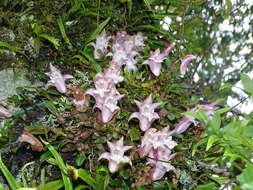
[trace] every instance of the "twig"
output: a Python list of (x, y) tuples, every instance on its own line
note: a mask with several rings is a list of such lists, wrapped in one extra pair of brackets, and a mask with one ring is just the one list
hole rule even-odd
[(230, 112), (231, 111), (235, 109), (235, 108), (247, 100), (250, 96), (248, 96), (243, 99), (238, 103), (232, 107), (231, 108)]
[(194, 78), (193, 77), (197, 71), (201, 63), (206, 57), (210, 52), (216, 41), (216, 40), (215, 36), (214, 39), (211, 43), (207, 50), (206, 50), (201, 58), (201, 59), (197, 64), (197, 65), (191, 75), (190, 78)]

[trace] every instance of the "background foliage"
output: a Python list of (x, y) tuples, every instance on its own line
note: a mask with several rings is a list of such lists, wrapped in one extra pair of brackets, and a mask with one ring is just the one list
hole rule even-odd
[[(6, 52), (0, 50), (0, 68), (15, 67), (26, 67), (31, 71), (27, 76), (32, 80), (36, 79), (46, 82), (46, 77), (44, 73), (48, 67), (49, 63), (54, 63), (65, 72), (72, 72), (78, 79), (77, 84), (83, 84), (85, 89), (90, 87), (93, 76), (107, 66), (109, 60), (95, 61), (92, 55), (92, 49), (89, 45), (104, 28), (110, 34), (114, 35), (118, 31), (124, 30), (131, 34), (141, 31), (148, 37), (142, 57), (147, 58), (150, 50), (163, 49), (168, 43), (175, 43), (175, 48), (163, 65), (164, 70), (159, 80), (153, 79), (147, 68), (139, 67), (137, 73), (123, 73), (126, 83), (118, 89), (125, 94), (125, 99), (121, 102), (122, 112), (117, 116), (118, 120), (110, 123), (97, 134), (93, 135), (90, 139), (101, 145), (94, 147), (90, 144), (81, 155), (76, 148), (72, 148), (73, 159), (68, 161), (68, 155), (62, 155), (63, 161), (58, 152), (71, 141), (67, 138), (58, 138), (62, 136), (79, 133), (62, 128), (58, 121), (58, 116), (71, 110), (69, 102), (54, 91), (22, 88), (17, 89), (18, 95), (11, 97), (10, 102), (21, 108), (32, 106), (40, 100), (47, 100), (46, 105), (51, 114), (44, 110), (37, 121), (30, 121), (28, 116), (5, 121), (4, 125), (15, 129), (17, 121), (22, 126), (19, 131), (25, 127), (36, 124), (38, 128), (47, 125), (51, 126), (53, 135), (48, 139), (53, 146), (48, 146), (48, 151), (39, 156), (33, 156), (30, 161), (40, 159), (39, 165), (43, 169), (46, 159), (52, 166), (59, 166), (58, 178), (53, 181), (55, 187), (72, 189), (72, 178), (66, 174), (68, 169), (67, 162), (78, 168), (82, 166), (83, 170), (72, 168), (71, 171), (76, 172), (80, 181), (74, 182), (75, 189), (114, 189), (118, 188), (129, 189), (137, 175), (137, 170), (144, 167), (144, 163), (137, 160), (135, 174), (128, 169), (120, 173), (117, 177), (109, 174), (102, 164), (96, 163), (92, 171), (88, 171), (88, 156), (94, 150), (96, 156), (102, 152), (106, 141), (123, 134), (132, 142), (140, 142), (140, 132), (137, 125), (132, 125), (128, 131), (124, 127), (130, 114), (134, 100), (152, 93), (157, 100), (164, 100), (162, 108), (168, 112), (161, 124), (154, 124), (158, 129), (167, 125), (174, 126), (179, 120), (182, 113), (200, 103), (217, 102), (223, 107), (227, 107), (226, 101), (229, 96), (236, 98), (240, 101), (248, 101), (252, 95), (253, 83), (251, 78), (240, 73), (250, 73), (252, 69), (252, 18), (253, 6), (251, 1), (245, 0), (142, 0), (98, 0), (94, 1), (84, 0), (62, 0), (12, 1), (2, 0), (0, 10), (0, 34), (2, 38), (0, 44), (1, 50), (9, 50), (17, 54), (13, 56), (6, 56)], [(181, 169), (180, 176), (173, 176), (169, 174), (161, 181), (152, 183), (147, 186), (136, 186), (135, 189), (219, 189), (222, 184), (234, 186), (238, 189), (253, 189), (252, 181), (253, 177), (252, 154), (252, 114), (244, 115), (237, 107), (217, 112), (212, 119), (205, 118), (203, 114), (194, 115), (205, 127), (205, 131), (199, 135), (197, 131), (193, 129), (183, 135), (177, 137), (181, 143), (176, 149), (179, 155), (173, 164)], [(190, 65), (190, 70), (185, 78), (179, 77), (180, 57), (190, 53), (199, 57)], [(7, 144), (17, 139), (18, 132), (8, 131), (4, 128), (1, 133), (1, 142)], [(209, 167), (200, 168), (200, 161), (222, 168), (227, 168), (229, 175), (217, 173)], [(9, 184), (15, 188), (21, 188), (21, 184), (16, 184), (1, 161), (1, 168)], [(233, 90), (232, 86), (240, 80), (248, 97), (244, 98)], [(16, 37), (14, 41), (5, 36), (7, 29), (12, 30)], [(68, 118), (63, 127), (71, 125), (77, 125), (79, 118), (72, 121)], [(88, 116), (94, 121), (96, 117), (90, 108)], [(38, 181), (34, 176), (43, 189), (48, 183), (44, 180)], [(5, 157), (5, 161), (11, 167), (11, 162)], [(97, 129), (96, 123), (89, 125)], [(73, 144), (77, 144), (83, 140), (76, 140)], [(30, 182), (28, 186), (32, 187), (35, 183)], [(44, 179), (42, 171), (39, 178)], [(191, 85), (191, 79), (195, 80)], [(24, 165), (16, 167), (20, 169)], [(198, 136), (202, 138), (196, 140)]]

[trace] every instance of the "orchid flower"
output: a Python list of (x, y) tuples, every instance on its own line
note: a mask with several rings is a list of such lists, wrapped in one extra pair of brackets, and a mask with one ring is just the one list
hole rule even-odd
[(110, 152), (106, 152), (102, 154), (99, 158), (99, 160), (102, 159), (107, 159), (109, 162), (109, 170), (111, 173), (115, 173), (119, 168), (121, 163), (123, 164), (127, 163), (131, 165), (132, 165), (130, 158), (128, 156), (124, 156), (125, 152), (132, 148), (132, 146), (124, 146), (123, 143), (123, 136), (121, 139), (113, 143), (108, 141), (107, 142), (108, 146), (110, 150)]
[(160, 75), (161, 69), (161, 64), (164, 60), (167, 55), (168, 57), (168, 55), (171, 51), (173, 47), (172, 43), (171, 45), (168, 46), (164, 52), (165, 53), (160, 53), (160, 49), (156, 49), (153, 53), (151, 50), (150, 54), (150, 58), (142, 63), (144, 66), (145, 64), (149, 65), (150, 68), (152, 73), (157, 77)]
[(73, 87), (71, 90), (73, 93), (74, 98), (73, 103), (77, 110), (79, 111), (83, 111), (85, 107), (88, 107), (89, 105), (89, 98), (86, 96), (85, 95), (82, 88)]
[(124, 31), (120, 32), (118, 32), (114, 38), (114, 42), (112, 46), (112, 48), (113, 52), (108, 54), (108, 56), (112, 56), (112, 61), (121, 66), (124, 65), (126, 65), (126, 69), (130, 71), (136, 70), (136, 66), (135, 66), (137, 62), (135, 59), (135, 58), (138, 54), (138, 50), (139, 52), (144, 46), (144, 40), (147, 38), (141, 33), (136, 33), (138, 34), (131, 36), (129, 35)]
[(132, 113), (129, 119), (130, 121), (132, 118), (136, 118), (139, 119), (140, 123), (140, 127), (142, 131), (145, 131), (150, 128), (153, 121), (160, 118), (159, 116), (154, 110), (162, 104), (163, 103), (152, 103), (152, 98), (153, 97), (149, 96), (143, 102), (135, 101), (139, 109), (139, 112), (136, 112)]
[(170, 131), (169, 127), (166, 127), (159, 131), (156, 130), (158, 129), (152, 128), (148, 129), (145, 133), (144, 137), (142, 139), (141, 145), (138, 152), (141, 158), (147, 156), (148, 156), (147, 160), (148, 162), (153, 168), (151, 172), (151, 176), (152, 180), (158, 180), (162, 178), (166, 172), (170, 171), (171, 170), (175, 170), (175, 168), (168, 162), (176, 155), (174, 154), (171, 155), (171, 151), (177, 144), (176, 142), (172, 140), (172, 136), (170, 135), (175, 132), (174, 131)]
[[(99, 102), (97, 105), (97, 99), (96, 100), (96, 105), (94, 107), (100, 108), (102, 116), (102, 121), (105, 123), (110, 121), (114, 115), (118, 113), (120, 111), (120, 107), (117, 106), (117, 102), (123, 97), (125, 96), (120, 94), (114, 93), (110, 93), (112, 94), (107, 93), (102, 103)], [(101, 100), (98, 100), (99, 101)]]
[(139, 32), (137, 34), (133, 36), (134, 38), (134, 44), (136, 49), (138, 50), (142, 50), (144, 47), (144, 41), (148, 38), (144, 36), (143, 33)]
[(138, 55), (138, 54), (139, 53), (134, 50), (130, 50), (130, 51), (125, 49), (123, 45), (116, 44), (114, 45), (113, 46), (113, 53), (109, 53), (108, 56), (112, 56), (112, 61), (118, 64), (119, 66), (126, 65), (127, 70), (132, 71), (132, 70), (136, 70), (136, 66), (135, 66), (137, 62), (136, 63), (135, 56)]
[(155, 153), (153, 154), (155, 159), (160, 159), (159, 156), (159, 154), (157, 154), (158, 150), (163, 150), (165, 149), (170, 150), (174, 148), (177, 144), (176, 142), (172, 140), (172, 136), (170, 135), (175, 131), (170, 131), (169, 127), (166, 127), (159, 131), (156, 130), (158, 129), (152, 128), (148, 129), (145, 133), (143, 139), (142, 137), (141, 145), (138, 152), (141, 158), (146, 156), (151, 152)]
[(159, 151), (158, 150), (158, 155), (159, 159), (158, 160), (156, 159), (155, 158), (154, 152), (150, 152), (148, 160), (148, 164), (149, 164), (154, 167), (153, 168), (151, 171), (151, 177), (153, 181), (158, 180), (160, 180), (165, 174), (167, 172), (173, 170), (171, 171), (175, 171), (174, 165), (173, 167), (169, 162), (176, 154), (172, 154), (171, 156), (171, 152), (168, 150), (164, 149)]
[(114, 82), (111, 78), (106, 77), (104, 73), (102, 72), (98, 72), (100, 73), (97, 73), (94, 79), (95, 88), (88, 89), (86, 92), (86, 94), (88, 94), (96, 98), (95, 96), (104, 97), (106, 92), (112, 91), (116, 91), (116, 88)]
[(184, 76), (188, 67), (188, 65), (190, 62), (192, 60), (196, 58), (194, 55), (190, 54), (188, 55), (186, 55), (182, 60), (180, 67), (180, 71), (181, 75), (183, 75)]
[(124, 79), (125, 78), (120, 75), (120, 69), (121, 69), (119, 65), (118, 65), (113, 62), (111, 62), (109, 66), (109, 68), (105, 69), (104, 73), (106, 78), (112, 79), (115, 84), (116, 84), (123, 81)]
[[(194, 117), (186, 115), (187, 116), (183, 116), (179, 123), (176, 126), (174, 130), (175, 130), (175, 133), (180, 134), (187, 130), (190, 126), (192, 124), (196, 125), (197, 123), (196, 119)], [(203, 109), (204, 110), (207, 117), (211, 117), (214, 113), (214, 111), (218, 108), (214, 105), (216, 104), (203, 104), (201, 105), (200, 105)], [(193, 112), (198, 113), (198, 111), (199, 111), (197, 107), (193, 108), (194, 109), (189, 110), (189, 112)]]
[(7, 117), (8, 118), (12, 116), (13, 112), (4, 107), (5, 106), (0, 105), (0, 118), (6, 118)]
[(101, 52), (105, 54), (106, 52), (107, 54), (107, 49), (109, 41), (111, 38), (111, 36), (106, 36), (106, 34), (105, 30), (99, 35), (98, 35), (96, 39), (96, 43), (93, 42), (89, 44), (92, 45), (94, 48), (94, 58), (96, 59), (100, 59), (102, 58), (101, 53)]
[(59, 70), (51, 64), (50, 65), (50, 72), (45, 73), (49, 78), (50, 76), (50, 80), (47, 82), (46, 87), (47, 88), (51, 86), (55, 86), (57, 90), (61, 93), (65, 93), (67, 92), (66, 83), (65, 85), (65, 80), (74, 78), (73, 76), (69, 75), (62, 75), (60, 71), (61, 70)]
[(105, 123), (110, 121), (114, 115), (120, 111), (120, 109), (117, 105), (118, 100), (119, 100), (125, 95), (121, 95), (117, 90), (115, 86), (114, 81), (103, 73), (98, 73), (95, 77), (95, 82), (94, 80), (95, 86), (97, 88), (92, 88), (87, 90), (85, 94), (86, 94), (90, 95), (94, 97), (96, 101), (96, 103), (93, 108), (97, 108), (101, 110), (102, 116), (102, 121)]

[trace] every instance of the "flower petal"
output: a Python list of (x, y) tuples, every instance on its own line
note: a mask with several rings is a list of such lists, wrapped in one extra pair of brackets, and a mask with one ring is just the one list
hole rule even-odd
[(131, 114), (128, 120), (129, 122), (132, 118), (136, 118), (140, 120), (140, 116), (138, 112), (135, 112)]
[(151, 127), (151, 123), (147, 121), (149, 120), (148, 119), (144, 117), (140, 119), (140, 127), (142, 131), (146, 131), (147, 130)]
[(191, 60), (196, 58), (194, 55), (190, 54), (188, 55), (187, 55), (183, 58), (180, 68), (180, 73), (183, 75), (185, 75), (186, 71), (188, 67), (188, 63), (189, 64)]
[(175, 129), (175, 133), (180, 134), (187, 130), (189, 127), (193, 122), (190, 118), (189, 120), (189, 117), (183, 117), (181, 121), (176, 125)]
[(64, 75), (63, 76), (64, 80), (71, 79), (75, 78), (71, 75), (67, 74), (66, 74)]
[(115, 173), (119, 168), (119, 165), (115, 162), (114, 161), (110, 161), (109, 164), (108, 168), (109, 166), (109, 170), (111, 173)]

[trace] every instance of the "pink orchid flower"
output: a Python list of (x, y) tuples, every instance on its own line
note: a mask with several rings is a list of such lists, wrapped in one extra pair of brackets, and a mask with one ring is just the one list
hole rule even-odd
[(94, 58), (97, 59), (101, 59), (102, 57), (101, 52), (105, 54), (107, 53), (107, 49), (109, 42), (109, 41), (111, 38), (111, 36), (106, 36), (106, 34), (105, 29), (101, 34), (97, 36), (96, 41), (96, 43), (93, 42), (89, 44), (92, 45), (94, 48)]
[(171, 51), (174, 46), (174, 45), (170, 44), (172, 45), (169, 45), (163, 53), (160, 53), (160, 49), (156, 49), (153, 53), (151, 50), (150, 54), (150, 58), (143, 62), (142, 64), (145, 65), (145, 64), (149, 65), (150, 68), (152, 73), (157, 77), (160, 75), (161, 69), (161, 64)]
[(109, 56), (112, 56), (112, 61), (116, 63), (121, 66), (124, 65), (126, 65), (126, 69), (130, 71), (136, 70), (136, 66), (135, 66), (137, 62), (135, 59), (135, 56), (138, 55), (138, 52), (134, 50), (126, 50), (124, 46), (125, 45), (115, 44), (113, 46), (113, 53), (106, 54)]
[[(196, 125), (197, 123), (196, 119), (194, 117), (186, 115), (187, 116), (183, 116), (179, 123), (176, 125), (175, 130), (174, 128), (175, 133), (180, 134), (187, 130), (190, 126), (192, 124)], [(204, 104), (200, 105), (203, 109), (204, 110), (207, 117), (212, 117), (212, 116), (217, 108), (215, 105), (216, 104)], [(189, 110), (189, 112), (193, 112), (198, 113), (198, 107), (192, 108), (194, 109)]]
[(55, 86), (57, 90), (61, 93), (65, 93), (67, 92), (66, 83), (65, 85), (65, 80), (74, 78), (73, 76), (69, 75), (62, 75), (60, 71), (61, 70), (59, 70), (51, 64), (50, 65), (50, 72), (44, 73), (51, 79), (47, 82), (46, 87), (47, 88), (51, 86)]
[(154, 110), (162, 104), (163, 103), (152, 103), (152, 98), (150, 94), (150, 96), (146, 98), (143, 102), (135, 101), (135, 102), (139, 109), (139, 112), (136, 112), (132, 113), (129, 119), (130, 121), (132, 118), (136, 118), (139, 119), (140, 123), (140, 127), (142, 131), (145, 131), (149, 129), (154, 120), (161, 118), (159, 116)]
[(118, 100), (119, 100), (125, 95), (121, 95), (117, 90), (115, 86), (114, 81), (103, 73), (98, 73), (95, 77), (95, 82), (94, 80), (95, 86), (97, 88), (92, 88), (87, 90), (85, 94), (86, 94), (90, 95), (94, 97), (96, 101), (96, 103), (93, 108), (97, 108), (101, 110), (102, 117), (102, 121), (105, 123), (110, 121), (114, 115), (118, 113), (120, 109), (117, 105)]
[(104, 98), (103, 102), (95, 105), (94, 108), (96, 107), (101, 110), (102, 117), (102, 121), (105, 123), (110, 121), (113, 117), (116, 114), (120, 111), (120, 107), (117, 106), (118, 100), (119, 100), (125, 96), (120, 94), (114, 93), (108, 93)]
[(139, 32), (137, 34), (133, 36), (134, 38), (134, 44), (136, 49), (138, 50), (142, 50), (144, 47), (144, 41), (148, 38), (144, 36), (143, 33)]
[(6, 118), (7, 117), (8, 118), (12, 116), (13, 112), (5, 108), (4, 106), (0, 105), (0, 118)]
[(131, 165), (132, 165), (130, 158), (128, 156), (124, 156), (125, 152), (132, 148), (132, 146), (124, 146), (123, 143), (123, 136), (121, 139), (113, 143), (108, 141), (107, 142), (108, 146), (110, 150), (110, 152), (106, 152), (102, 154), (99, 158), (99, 160), (102, 159), (107, 159), (109, 162), (109, 171), (112, 173), (114, 173), (119, 170), (120, 164), (124, 164), (127, 163)]
[(169, 150), (173, 149), (177, 144), (176, 142), (172, 140), (172, 136), (170, 135), (175, 131), (170, 131), (169, 127), (166, 127), (159, 131), (156, 130), (158, 129), (152, 128), (148, 129), (145, 133), (143, 139), (142, 137), (141, 145), (138, 152), (139, 152), (140, 157), (142, 158), (146, 156), (152, 151), (155, 159), (160, 159), (159, 157), (158, 150), (168, 149)]
[(109, 66), (109, 68), (105, 69), (104, 73), (106, 78), (112, 79), (115, 84), (116, 84), (123, 81), (124, 79), (125, 78), (120, 75), (121, 67), (113, 62), (111, 62)]
[(165, 172), (171, 171), (175, 171), (175, 167), (170, 164), (170, 160), (175, 157), (176, 154), (172, 154), (171, 156), (171, 152), (167, 149), (163, 149), (163, 150), (158, 151), (158, 155), (159, 159), (155, 159), (155, 157), (154, 152), (150, 152), (148, 160), (148, 164), (149, 164), (153, 167), (151, 171), (151, 177), (153, 181), (159, 180), (167, 173)]
[(114, 38), (114, 41), (112, 47), (113, 52), (108, 54), (108, 56), (112, 56), (112, 61), (121, 66), (126, 64), (126, 69), (130, 71), (133, 71), (137, 69), (136, 66), (137, 62), (134, 58), (138, 55), (138, 51), (140, 51), (144, 46), (144, 40), (148, 39), (141, 33), (136, 33), (138, 34), (130, 36), (124, 31), (122, 32), (118, 32)]
[(110, 91), (116, 91), (116, 88), (113, 80), (105, 75), (103, 72), (98, 72), (100, 73), (97, 73), (94, 79), (95, 88), (88, 89), (86, 92), (86, 94), (88, 94), (96, 98), (97, 95), (101, 97), (101, 98), (105, 96), (105, 92), (106, 93)]
[(194, 55), (190, 54), (188, 55), (186, 55), (182, 60), (180, 67), (180, 71), (181, 75), (183, 75), (184, 76), (188, 67), (189, 64), (191, 60), (195, 59), (196, 57)]

